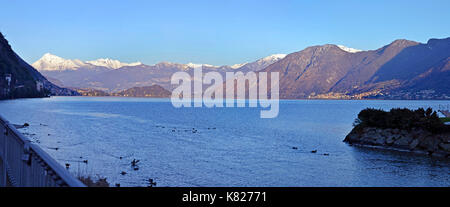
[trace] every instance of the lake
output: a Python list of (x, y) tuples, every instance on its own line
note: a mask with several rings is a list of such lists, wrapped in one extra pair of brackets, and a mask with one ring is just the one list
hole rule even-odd
[[(12, 123), (17, 124), (29, 123), (30, 127), (20, 130), (62, 164), (69, 163), (71, 172), (75, 175), (106, 177), (112, 186), (119, 182), (121, 186), (147, 186), (149, 178), (154, 179), (158, 186), (450, 186), (450, 162), (408, 152), (350, 146), (342, 141), (352, 128), (352, 124), (360, 110), (368, 107), (387, 109), (395, 107), (405, 107), (413, 109), (420, 107), (432, 107), (437, 110), (440, 105), (449, 105), (450, 101), (325, 100), (281, 100), (278, 117), (273, 119), (261, 119), (259, 115), (261, 108), (174, 108), (168, 99), (103, 97), (54, 97), (39, 99), (24, 99), (0, 101), (0, 114)], [(134, 170), (129, 163), (134, 159), (139, 160), (139, 170)], [(317, 149), (317, 153), (310, 152)]]

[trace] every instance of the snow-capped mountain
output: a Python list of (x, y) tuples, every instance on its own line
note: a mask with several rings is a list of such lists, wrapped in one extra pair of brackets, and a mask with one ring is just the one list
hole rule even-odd
[(123, 63), (117, 60), (105, 59), (101, 59), (93, 61), (70, 60), (46, 53), (42, 58), (32, 65), (41, 72), (45, 76), (61, 86), (81, 88), (93, 88), (106, 91), (113, 92), (135, 87), (139, 87), (157, 84), (168, 89), (171, 89), (170, 79), (174, 72), (185, 71), (191, 73), (195, 67), (203, 66), (204, 73), (211, 71), (219, 72), (224, 75), (226, 72), (241, 71), (245, 73), (251, 71), (259, 71), (285, 57), (287, 55), (281, 54), (277, 54), (268, 56), (249, 63), (245, 63), (228, 66), (216, 66), (208, 64), (199, 64), (193, 63), (183, 64), (167, 62), (162, 62), (152, 65), (146, 65), (139, 62), (135, 63)]
[(123, 63), (117, 60), (107, 59), (109, 58), (103, 59), (99, 59), (91, 61), (82, 61), (78, 59), (65, 59), (49, 53), (45, 53), (43, 57), (31, 65), (35, 68), (42, 71), (57, 71), (72, 70), (76, 70), (80, 68), (94, 68), (97, 66), (103, 67), (111, 69), (117, 69), (126, 66), (134, 66), (141, 65), (141, 62), (129, 63)]
[[(43, 57), (31, 65), (38, 70), (43, 71), (57, 71), (72, 70), (76, 70), (80, 68), (88, 68), (103, 67), (111, 69), (116, 69), (127, 66), (138, 66), (144, 64), (140, 62), (128, 63), (124, 63), (117, 60), (106, 58), (99, 59), (90, 61), (82, 61), (78, 59), (65, 59), (55, 55), (47, 53), (42, 56)], [(185, 64), (169, 63), (179, 65), (186, 69), (193, 68), (202, 66), (210, 69), (214, 68), (219, 69), (237, 69), (244, 68), (249, 71), (256, 71), (262, 69), (275, 62), (282, 59), (287, 55), (283, 54), (275, 54), (260, 59), (254, 62), (237, 64), (230, 66), (216, 66), (209, 64), (201, 64), (189, 63)], [(162, 62), (155, 65), (160, 65), (166, 62)]]
[(101, 66), (109, 68), (116, 69), (126, 66), (135, 66), (143, 64), (141, 62), (127, 63), (123, 63), (117, 60), (113, 60), (108, 58), (104, 59), (99, 59), (91, 61), (86, 61), (86, 63), (89, 63), (96, 66)]
[(77, 59), (71, 60), (65, 59), (49, 53), (47, 53), (43, 55), (41, 59), (32, 64), (33, 67), (39, 70), (51, 70), (49, 71), (58, 70), (75, 70), (86, 65), (87, 64), (82, 61)]
[(190, 63), (186, 64), (187, 67), (194, 68), (203, 66), (204, 67), (215, 68), (219, 68), (219, 66), (216, 66), (208, 64), (201, 64)]
[(268, 66), (282, 59), (287, 55), (285, 54), (274, 54), (260, 59), (254, 62), (243, 64), (238, 64), (231, 66), (231, 68), (240, 70), (245, 71), (257, 71), (263, 69)]
[(237, 70), (245, 72), (246, 71), (257, 71), (262, 69), (273, 63), (277, 62), (277, 61), (282, 59), (287, 55), (285, 54), (274, 54), (257, 60), (253, 62), (247, 62), (238, 64), (221, 66), (216, 66), (208, 64), (198, 64), (190, 63), (183, 65), (187, 68), (193, 68), (203, 66), (204, 69), (208, 69), (227, 70)]
[[(177, 85), (171, 84), (171, 78), (174, 73), (184, 71), (193, 76), (193, 69), (198, 66), (203, 66), (203, 72), (217, 72), (225, 78), (227, 72), (241, 72), (246, 73), (251, 71), (268, 72), (280, 72), (280, 98), (296, 98), (323, 97), (327, 98), (352, 96), (357, 97), (366, 94), (372, 95), (387, 94), (401, 90), (410, 91), (420, 91), (432, 89), (436, 93), (449, 94), (445, 87), (449, 80), (448, 68), (450, 38), (445, 39), (432, 39), (426, 44), (405, 40), (397, 40), (376, 50), (363, 51), (339, 45), (326, 44), (308, 47), (302, 50), (288, 55), (282, 54), (271, 55), (252, 62), (233, 65), (215, 66), (204, 64), (161, 62), (153, 65), (130, 63), (119, 63), (106, 60), (92, 61), (68, 60), (49, 54), (44, 55), (42, 59), (33, 64), (50, 81), (64, 87), (88, 88), (110, 92), (116, 92), (135, 87), (142, 87), (154, 85), (159, 85), (170, 91)], [(112, 69), (127, 64), (119, 69)]]
[(271, 64), (279, 60), (284, 58), (287, 55), (285, 54), (274, 54), (269, 56), (268, 56), (260, 59), (255, 62), (259, 64), (261, 65), (264, 64)]
[(249, 63), (247, 62), (244, 63), (231, 65), (230, 67), (233, 69), (237, 69)]
[(350, 53), (354, 53), (361, 52), (362, 50), (351, 48), (341, 45), (337, 45), (340, 49)]

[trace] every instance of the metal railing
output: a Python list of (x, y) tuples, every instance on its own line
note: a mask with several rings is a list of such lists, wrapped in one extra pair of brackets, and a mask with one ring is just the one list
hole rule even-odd
[(25, 187), (84, 187), (86, 186), (73, 176), (62, 166), (47, 153), (36, 144), (32, 143), (30, 139), (21, 134), (16, 128), (1, 116), (0, 117), (0, 186)]

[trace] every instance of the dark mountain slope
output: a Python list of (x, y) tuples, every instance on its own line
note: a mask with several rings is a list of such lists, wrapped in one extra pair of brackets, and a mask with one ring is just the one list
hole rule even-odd
[(262, 71), (267, 72), (279, 72), (280, 82), (280, 98), (303, 98), (307, 97), (311, 94), (321, 93), (325, 93), (347, 74), (352, 67), (351, 54), (342, 50), (338, 47), (334, 45), (325, 45), (323, 46), (316, 46), (307, 48), (302, 51), (290, 54), (283, 59), (269, 66)]
[(416, 77), (405, 83), (403, 87), (398, 90), (402, 90), (410, 92), (414, 92), (426, 90), (433, 90), (440, 94), (450, 94), (450, 57), (447, 57), (439, 62), (429, 69)]
[(388, 45), (376, 50), (352, 53), (345, 51), (334, 45), (327, 45), (310, 47), (298, 52), (290, 54), (283, 59), (260, 71), (269, 72), (280, 72), (280, 98), (355, 98), (374, 97), (387, 98), (394, 93), (398, 94), (403, 92), (420, 93), (421, 90), (436, 91), (436, 94), (420, 98), (450, 97), (448, 65), (450, 54), (450, 38), (445, 39), (432, 39), (426, 44), (405, 40), (397, 40)]
[(403, 40), (396, 40), (390, 44), (383, 47), (379, 49), (370, 51), (365, 51), (357, 53), (351, 54), (352, 58), (353, 65), (351, 70), (334, 86), (333, 86), (329, 92), (348, 93), (353, 91), (364, 85), (379, 69), (382, 66), (399, 54), (402, 50), (411, 46), (418, 45), (419, 43), (413, 41)]
[(384, 94), (384, 97), (393, 97), (411, 99), (431, 98), (435, 97), (444, 98), (450, 96), (450, 74), (448, 70), (450, 57), (450, 38), (444, 39), (431, 39), (425, 44), (419, 44), (406, 48), (388, 62), (379, 68), (370, 80), (366, 82), (364, 86), (354, 93), (377, 90)]
[(4, 37), (2, 33), (0, 33), (0, 99), (11, 98), (41, 97), (52, 95), (65, 95), (74, 94), (74, 92), (69, 90), (58, 87), (51, 83), (36, 70), (20, 58), (12, 49), (8, 42)]
[(423, 73), (444, 59), (450, 56), (450, 37), (445, 39), (430, 39), (427, 44), (420, 44), (408, 47), (403, 50), (391, 60), (378, 69), (378, 70), (374, 75), (369, 82), (379, 82), (388, 81), (393, 79), (402, 80), (410, 80)]

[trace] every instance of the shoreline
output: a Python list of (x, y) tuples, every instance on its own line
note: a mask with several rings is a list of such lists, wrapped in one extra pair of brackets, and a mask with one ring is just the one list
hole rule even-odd
[[(324, 100), (345, 101), (450, 101), (450, 99), (325, 99), (315, 98), (307, 99), (309, 98), (292, 99), (288, 99), (280, 98), (277, 100), (288, 101), (297, 101)], [(48, 96), (44, 97), (28, 97), (24, 98), (6, 99), (0, 99), (0, 101), (6, 100), (27, 99), (51, 98), (54, 97), (91, 97), (96, 98), (94, 97), (103, 98), (138, 98), (159, 99), (169, 99), (172, 97), (155, 97), (135, 96)], [(258, 99), (244, 99), (247, 101), (258, 101)], [(242, 100), (240, 99), (232, 99), (235, 100)], [(228, 99), (224, 99), (222, 100), (226, 100)]]
[(346, 142), (347, 145), (352, 147), (356, 147), (368, 149), (374, 149), (386, 151), (403, 153), (407, 153), (413, 156), (418, 156), (425, 157), (433, 159), (437, 159), (443, 161), (449, 161), (450, 163), (450, 159), (444, 157), (438, 156), (431, 156), (429, 153), (429, 152), (422, 150), (413, 150), (402, 148), (394, 147), (390, 146), (376, 145), (367, 144), (359, 143), (348, 143)]
[(355, 144), (377, 146), (394, 149), (407, 150), (417, 153), (425, 153), (430, 156), (437, 157), (450, 158), (450, 128), (438, 116), (436, 110), (435, 112), (430, 107), (426, 109), (420, 108), (413, 110), (406, 108), (393, 108), (389, 111), (369, 108), (360, 111), (353, 125), (353, 129), (348, 133), (343, 141), (350, 144)]

